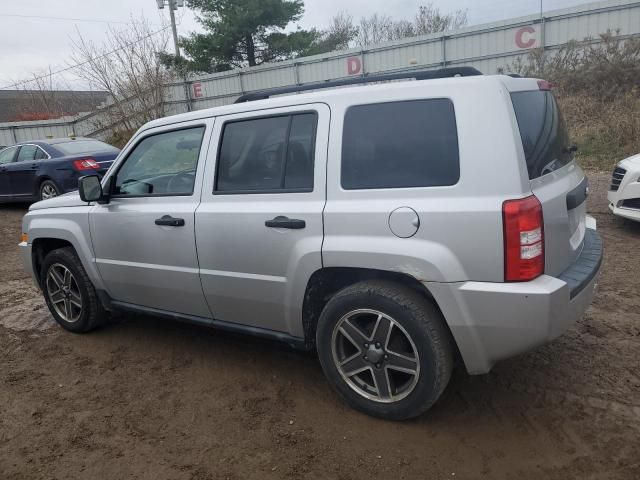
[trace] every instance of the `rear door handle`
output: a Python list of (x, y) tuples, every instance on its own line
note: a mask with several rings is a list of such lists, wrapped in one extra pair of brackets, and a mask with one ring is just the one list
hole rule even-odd
[(31, 166), (31, 169), (35, 169), (34, 170), (38, 168), (38, 164), (37, 163), (33, 163)]
[(170, 215), (165, 215), (160, 218), (155, 220), (155, 224), (161, 226), (165, 226), (180, 227), (185, 225), (184, 219), (171, 217)]
[(297, 229), (301, 229), (305, 228), (306, 224), (305, 220), (297, 219), (290, 219), (285, 216), (278, 216), (273, 219), (265, 221), (265, 226), (272, 228)]

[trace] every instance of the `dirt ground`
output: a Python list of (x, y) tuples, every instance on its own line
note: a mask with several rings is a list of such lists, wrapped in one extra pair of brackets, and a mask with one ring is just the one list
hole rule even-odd
[(350, 410), (331, 391), (315, 358), (275, 344), (163, 320), (131, 316), (89, 335), (67, 334), (55, 325), (30, 279), (23, 273), (17, 251), (23, 207), (0, 205), (0, 479), (195, 479), (358, 478), (431, 479), (640, 479), (640, 226), (612, 217), (605, 206), (609, 174), (591, 174), (590, 213), (595, 216), (605, 243), (605, 260), (597, 295), (586, 315), (556, 342), (500, 364), (488, 375), (471, 377), (459, 369), (441, 399), (431, 411), (415, 421), (397, 423), (376, 420)]

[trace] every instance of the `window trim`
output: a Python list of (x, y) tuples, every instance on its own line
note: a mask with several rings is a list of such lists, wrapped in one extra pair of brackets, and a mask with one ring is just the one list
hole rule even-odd
[[(212, 195), (237, 195), (260, 194), (307, 193), (313, 192), (315, 188), (316, 156), (316, 143), (319, 118), (319, 112), (313, 108), (306, 110), (300, 110), (271, 114), (266, 114), (232, 119), (223, 122), (220, 131), (218, 141)], [(285, 159), (283, 167), (283, 179), (286, 174), (287, 158), (291, 128), (294, 115), (314, 114), (314, 126), (311, 139), (312, 143), (311, 147), (313, 168), (312, 174), (313, 186), (310, 188), (299, 188), (259, 189), (245, 190), (241, 189), (231, 190), (217, 190), (218, 183), (222, 144), (226, 127), (230, 124), (272, 118), (285, 117), (289, 117), (289, 122), (286, 135), (286, 147), (284, 153)]]
[[(460, 135), (458, 129), (458, 118), (455, 103), (451, 97), (429, 97), (427, 98), (417, 98), (401, 100), (394, 100), (378, 102), (374, 102), (350, 105), (344, 112), (342, 124), (339, 167), (340, 173), (339, 187), (341, 191), (350, 193), (360, 191), (387, 191), (402, 190), (425, 189), (431, 189), (452, 188), (459, 184), (462, 176), (460, 148)], [(453, 123), (456, 135), (458, 172), (457, 178), (455, 182), (451, 184), (441, 185), (415, 186), (397, 187), (374, 187), (346, 188), (343, 184), (342, 165), (343, 167), (344, 133), (348, 111), (358, 107), (377, 105), (394, 104), (416, 102), (431, 101), (433, 100), (445, 100), (451, 105), (453, 112)]]
[(193, 196), (195, 189), (195, 180), (190, 193), (143, 194), (129, 195), (117, 194), (113, 193), (119, 172), (126, 163), (133, 151), (145, 140), (154, 136), (197, 128), (204, 128), (196, 162), (196, 175), (200, 162), (200, 157), (202, 153), (202, 148), (205, 142), (205, 137), (208, 126), (204, 123), (197, 124), (169, 129), (151, 133), (140, 137), (135, 142), (128, 151), (125, 157), (118, 163), (117, 167), (107, 180), (109, 189), (109, 198), (117, 198), (121, 199), (132, 198), (150, 198), (173, 197), (188, 197)]
[[(25, 143), (23, 144), (18, 145), (14, 148), (18, 148), (18, 154), (14, 155), (14, 159), (11, 163), (18, 163), (28, 161), (35, 161), (48, 160), (52, 158), (41, 146), (34, 143)], [(41, 159), (19, 160), (18, 159), (21, 149), (25, 146), (34, 146), (38, 149), (42, 151), (47, 157), (48, 158)]]

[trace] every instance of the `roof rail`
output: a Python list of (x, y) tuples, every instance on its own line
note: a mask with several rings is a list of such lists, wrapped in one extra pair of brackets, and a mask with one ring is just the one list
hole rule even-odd
[(283, 87), (249, 93), (241, 95), (234, 103), (239, 103), (267, 99), (274, 95), (278, 95), (313, 90), (369, 83), (405, 79), (426, 80), (453, 77), (474, 76), (483, 75), (480, 71), (473, 67), (451, 67), (434, 70), (421, 70), (398, 73), (373, 75), (366, 75), (355, 78), (332, 80), (310, 84), (287, 87)]

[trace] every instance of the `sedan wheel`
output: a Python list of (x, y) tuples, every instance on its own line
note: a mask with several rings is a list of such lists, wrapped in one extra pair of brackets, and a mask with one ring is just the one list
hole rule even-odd
[(59, 193), (56, 187), (53, 183), (49, 181), (45, 181), (41, 186), (40, 191), (40, 199), (44, 200), (48, 199), (59, 196)]

